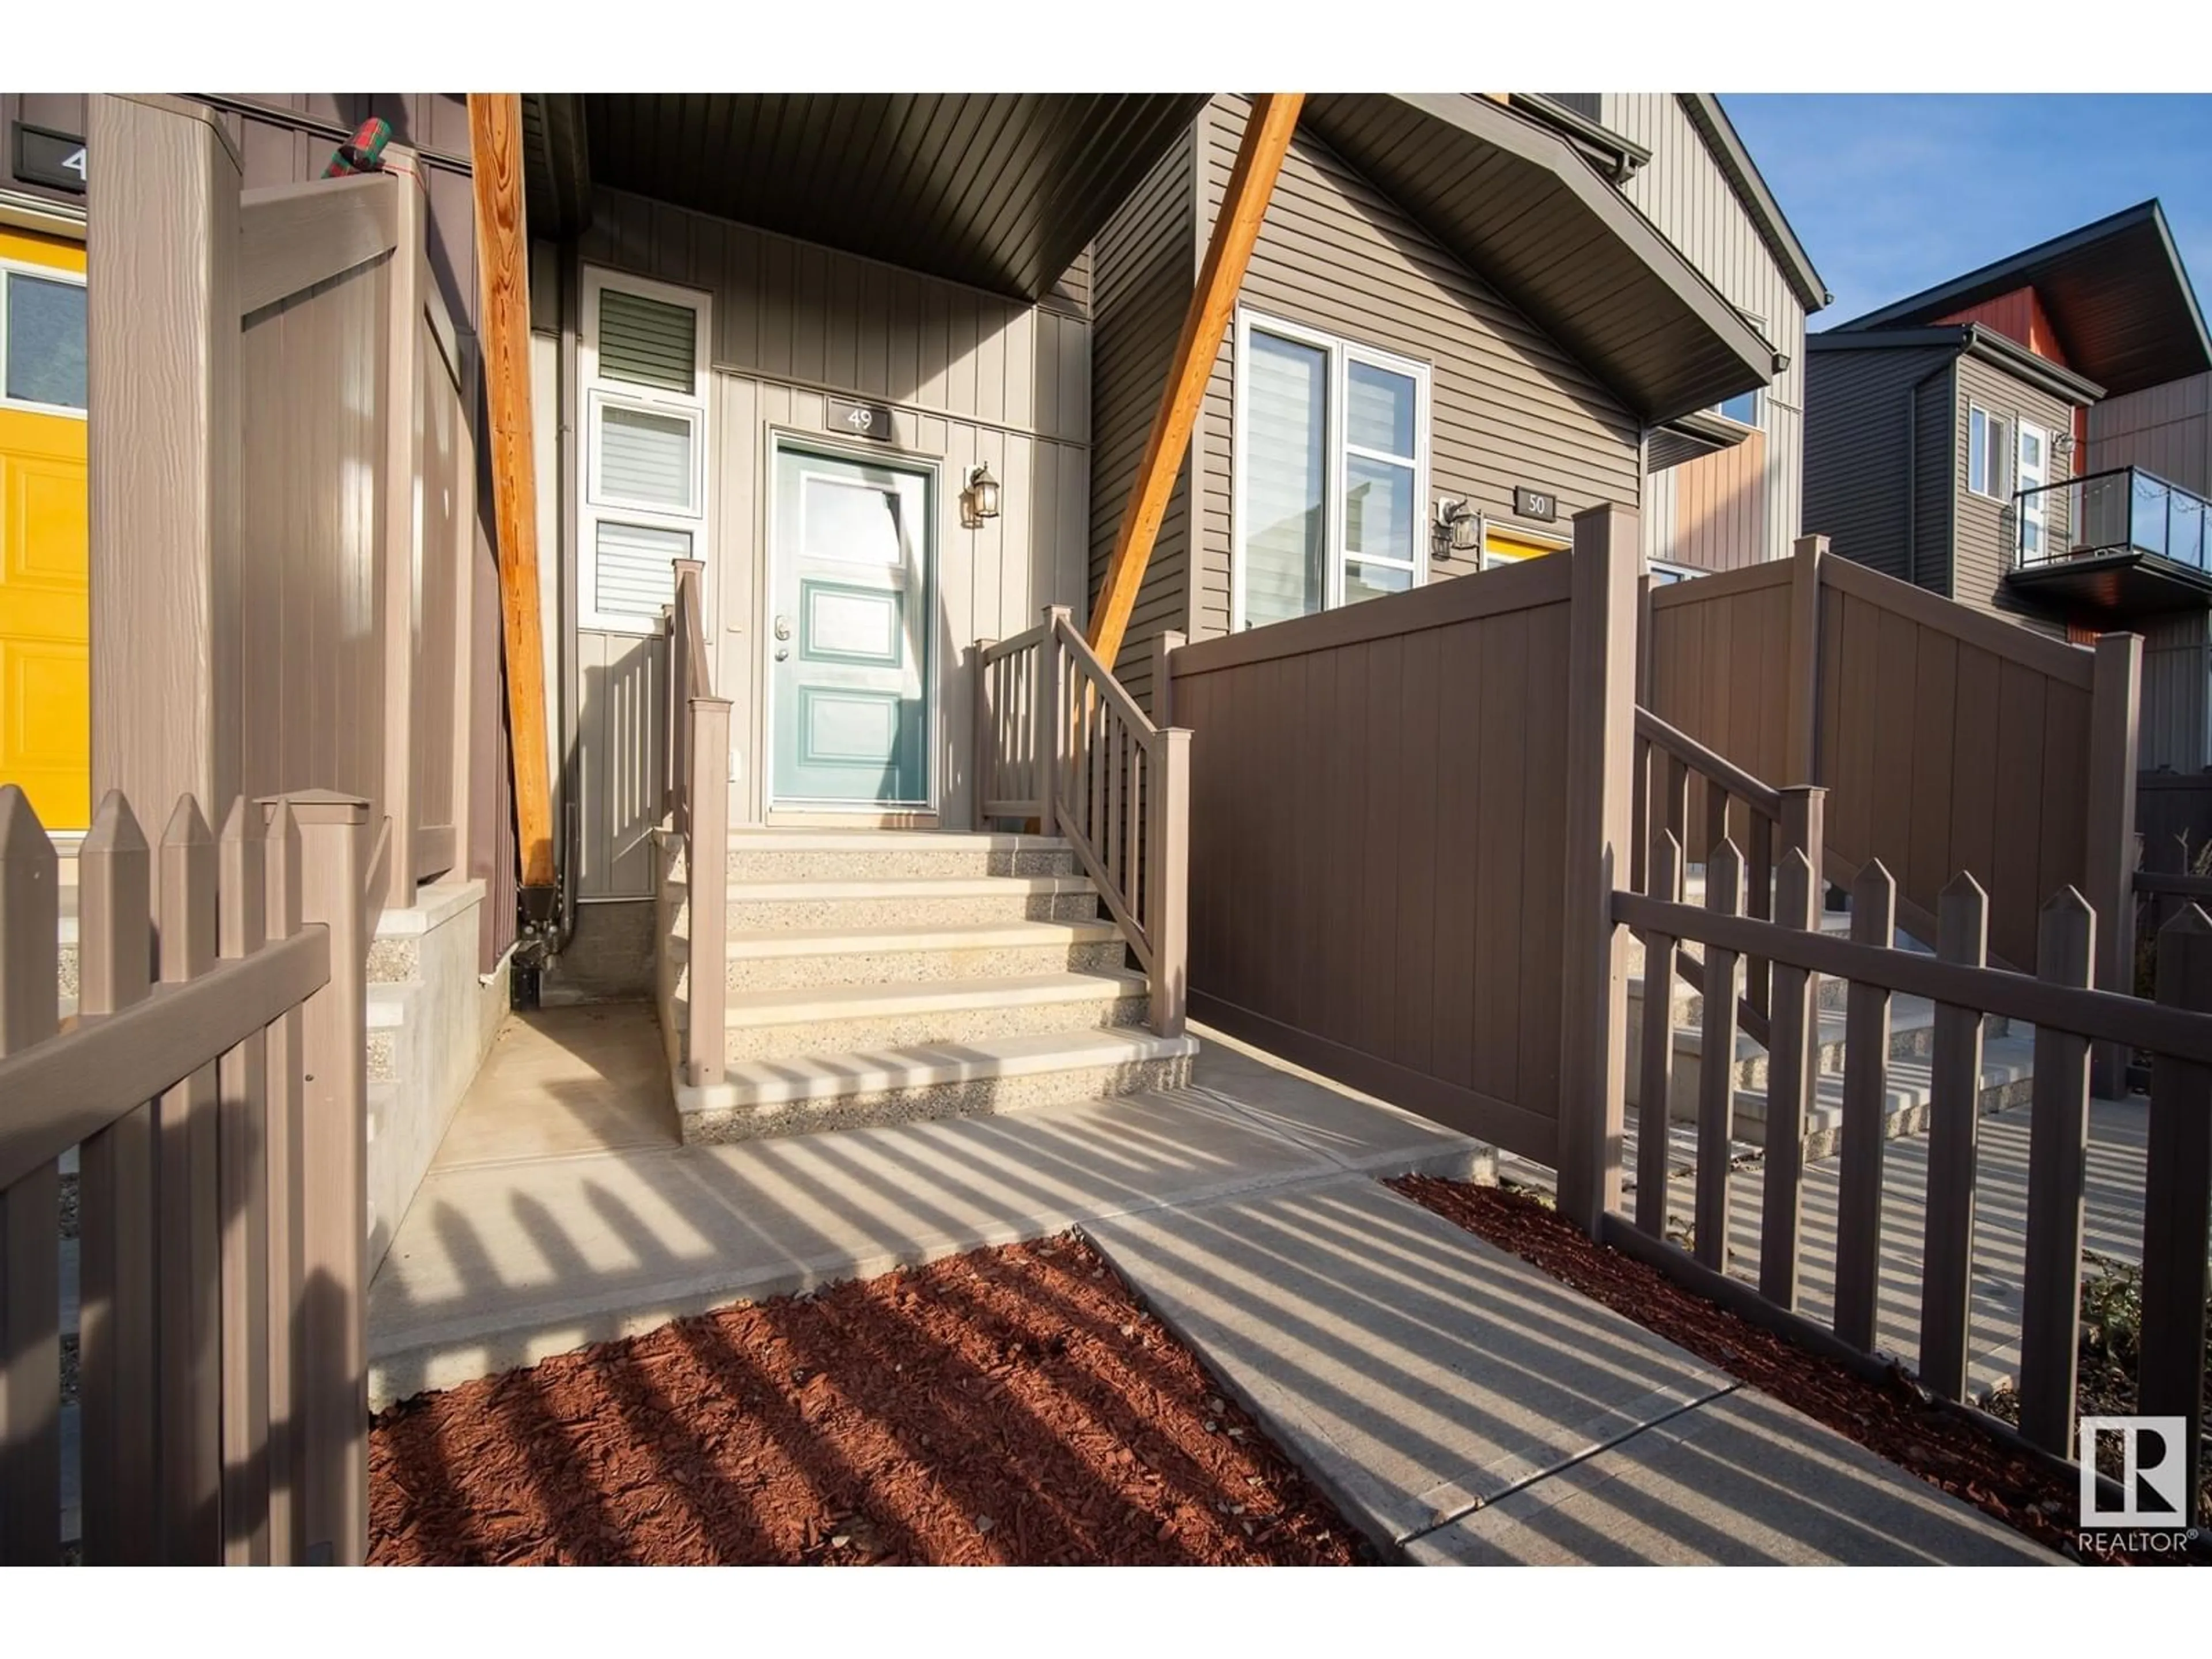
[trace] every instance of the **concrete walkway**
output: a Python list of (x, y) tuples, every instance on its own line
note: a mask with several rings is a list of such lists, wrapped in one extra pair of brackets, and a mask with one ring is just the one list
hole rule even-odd
[(650, 1019), (605, 1009), (549, 1012), (509, 1030), (507, 1064), (487, 1065), (371, 1289), (372, 1403), (456, 1383), (732, 1301), (761, 1298), (1015, 1239), (1079, 1228), (1389, 1557), (1423, 1562), (1553, 1560), (1990, 1561), (2049, 1559), (2036, 1547), (1380, 1185), (1377, 1177), (1415, 1170), (1464, 1176), (1488, 1163), (1475, 1142), (1208, 1033), (1191, 1088), (989, 1117), (688, 1148), (671, 1145), (659, 1106), (636, 1089)]

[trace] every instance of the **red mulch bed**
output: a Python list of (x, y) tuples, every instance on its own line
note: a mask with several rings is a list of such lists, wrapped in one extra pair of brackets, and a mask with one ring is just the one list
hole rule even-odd
[(390, 1407), (373, 1423), (370, 1456), (372, 1563), (1348, 1565), (1373, 1559), (1364, 1541), (1083, 1243), (1066, 1237), (977, 1253), (796, 1298), (732, 1308)]
[(1943, 1407), (1896, 1367), (1887, 1384), (1877, 1384), (1712, 1303), (1645, 1264), (1591, 1240), (1543, 1203), (1518, 1193), (1423, 1176), (1407, 1176), (1387, 1184), (1428, 1209), (1534, 1264), (1575, 1289), (1863, 1445), (1925, 1481), (1976, 1506), (2063, 1555), (2106, 1564), (2175, 1564), (2175, 1557), (2077, 1548), (2078, 1490), (2073, 1477), (2059, 1478)]

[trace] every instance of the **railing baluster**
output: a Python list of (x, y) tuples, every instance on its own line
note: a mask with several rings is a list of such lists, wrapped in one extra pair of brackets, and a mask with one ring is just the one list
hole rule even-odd
[[(1884, 1154), (1885, 1115), (1891, 1029), (1891, 993), (1884, 987), (1853, 982), (1848, 992), (1834, 1316), (1836, 1334), (1861, 1351), (1872, 1351), (1876, 1327)], [(1851, 937), (1856, 943), (1893, 948), (1896, 884), (1878, 859), (1863, 866), (1852, 888)]]
[[(2185, 1492), (2194, 1497), (2200, 1491), (2204, 1413), (2207, 1290), (2204, 1242), (2212, 1222), (2212, 1068), (2160, 1057), (2154, 1060), (2147, 1139), (2138, 1413), (2186, 1419), (2182, 1446)], [(2157, 996), (2160, 1004), (2212, 1013), (2212, 920), (2194, 903), (2185, 905), (2157, 937)], [(2203, 1523), (2212, 1516), (2192, 1514), (2182, 1517)]]
[[(1636, 1224), (1656, 1239), (1666, 1237), (1674, 1042), (1672, 1013), (1678, 943), (1674, 936), (1652, 930), (1638, 930), (1644, 957), (1641, 1010), (1639, 1090), (1638, 1122)], [(1670, 902), (1680, 902), (1682, 891), (1682, 856), (1680, 844), (1662, 827), (1654, 848), (1650, 878), (1651, 896)]]
[[(2020, 1389), (2022, 1431), (2032, 1442), (2063, 1457), (2068, 1455), (2073, 1438), (2077, 1370), (2077, 1331), (2087, 1136), (2088, 1045), (2084, 1038), (2044, 1024), (2034, 1035)], [(2080, 893), (2068, 886), (2045, 905), (2039, 919), (2038, 975), (2047, 982), (2085, 988), (2091, 981), (2095, 925), (2094, 914)]]
[[(226, 1565), (261, 1565), (269, 1561), (268, 1191), (266, 1162), (266, 1036), (258, 1033), (223, 1057), (218, 1066), (222, 1237), (221, 1326), (224, 1559)], [(240, 960), (262, 948), (265, 939), (266, 880), (261, 824), (242, 797), (234, 801), (220, 836), (219, 951), (224, 960)]]
[[(1755, 809), (1747, 811), (1749, 836), (1746, 915), (1762, 920), (1773, 920), (1774, 822)], [(1771, 1018), (1771, 998), (1769, 963), (1763, 957), (1747, 957), (1744, 963), (1747, 1001), (1761, 1018)]]
[[(0, 1192), (0, 1564), (52, 1565), (58, 1559), (61, 1477), (60, 1422), (59, 1193), (58, 1166), (48, 1163)], [(13, 785), (0, 787), (0, 1056), (16, 1053), (53, 1036), (58, 1024), (58, 864), (52, 847), (23, 792)]]
[[(1936, 1393), (1954, 1401), (1965, 1399), (1967, 1389), (1978, 1128), (1983, 1050), (1983, 1016), (1973, 1009), (1938, 1003), (1935, 1013), (1918, 1370), (1923, 1382)], [(1943, 890), (1939, 900), (1937, 955), (1944, 961), (1979, 969), (1987, 963), (1987, 896), (1971, 875), (1961, 872)]]
[[(1793, 1311), (1798, 1301), (1802, 1203), (1802, 1136), (1818, 1062), (1820, 1030), (1815, 977), (1802, 969), (1777, 962), (1771, 970), (1773, 977), (1766, 1094), (1765, 1174), (1761, 1200), (1759, 1280), (1762, 1297)], [(1805, 847), (1793, 845), (1784, 854), (1778, 886), (1778, 921), (1784, 926), (1808, 933), (1818, 930), (1820, 887)], [(1817, 817), (1820, 791), (1806, 790), (1804, 811)]]
[[(1698, 1261), (1717, 1272), (1726, 1272), (1729, 1253), (1730, 1167), (1738, 1024), (1735, 952), (1709, 945), (1705, 951), (1695, 1188), (1695, 1235), (1692, 1252)], [(1741, 854), (1724, 836), (1707, 855), (1705, 908), (1716, 915), (1735, 917), (1742, 914), (1743, 871)]]
[[(150, 1228), (155, 1197), (153, 1111), (150, 1103), (134, 1108), (81, 1148), (80, 1216), (82, 1307), (80, 1343), (82, 1462), (82, 1539), (86, 1561), (93, 1565), (150, 1565), (159, 1560), (159, 1540), (146, 1486), (155, 1453), (155, 1257)], [(80, 1018), (88, 1020), (136, 1005), (151, 993), (151, 851), (126, 801), (112, 790), (103, 799), (80, 850)]]
[(992, 698), (993, 667), (987, 656), (996, 641), (986, 636), (977, 639), (974, 647), (974, 701), (971, 829), (981, 833), (988, 827), (988, 803), (994, 798), (998, 748)]
[(1704, 844), (1716, 847), (1722, 840), (1732, 840), (1729, 821), (1729, 793), (1725, 785), (1715, 780), (1707, 779), (1705, 793), (1705, 818)]
[(1651, 843), (1655, 860), (1662, 834), (1672, 837), (1679, 851), (1686, 850), (1690, 775), (1686, 763), (1670, 752), (1665, 756), (1665, 785), (1663, 793), (1654, 810)]

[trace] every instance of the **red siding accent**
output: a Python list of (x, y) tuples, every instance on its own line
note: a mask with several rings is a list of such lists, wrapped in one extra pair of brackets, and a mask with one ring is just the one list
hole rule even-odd
[(1978, 323), (2004, 335), (2049, 361), (2068, 367), (2067, 359), (2039, 297), (2032, 287), (2024, 287), (1937, 319), (1939, 325)]

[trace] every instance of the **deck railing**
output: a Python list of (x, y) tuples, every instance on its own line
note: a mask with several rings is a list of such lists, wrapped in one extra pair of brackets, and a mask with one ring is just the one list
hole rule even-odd
[(108, 793), (79, 850), (79, 1006), (65, 1027), (58, 1018), (57, 855), (21, 793), (0, 787), (0, 1563), (55, 1563), (64, 1543), (60, 1160), (78, 1156), (82, 1546), (88, 1564), (360, 1563), (367, 1543), (366, 1194), (363, 799), (314, 792), (232, 805), (218, 836), (187, 795), (154, 849), (120, 793)]
[(2130, 552), (2157, 556), (2202, 572), (2212, 572), (2212, 509), (2203, 497), (2140, 468), (2122, 467), (2019, 491), (2014, 499), (2014, 568), (2033, 569), (2073, 559)]
[(978, 830), (999, 818), (1035, 819), (1043, 833), (1065, 837), (1148, 976), (1151, 1029), (1162, 1036), (1182, 1033), (1187, 998), (1189, 732), (1155, 725), (1091, 649), (1066, 607), (1054, 606), (1038, 626), (1007, 641), (976, 642), (975, 820)]
[[(666, 649), (667, 830), (659, 856), (681, 858), (681, 886), (688, 912), (685, 1013), (680, 1027), (680, 1063), (685, 1083), (702, 1087), (722, 1080), (726, 1054), (726, 928), (730, 702), (714, 695), (703, 611), (701, 561), (675, 561), (675, 596), (662, 615)], [(663, 982), (659, 1004), (665, 1012), (675, 1009), (674, 986)], [(657, 957), (664, 976), (676, 971), (669, 950), (662, 949)], [(672, 918), (662, 917), (662, 939), (671, 938)], [(665, 895), (672, 884), (663, 880), (657, 887)]]

